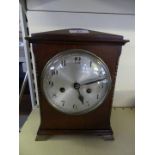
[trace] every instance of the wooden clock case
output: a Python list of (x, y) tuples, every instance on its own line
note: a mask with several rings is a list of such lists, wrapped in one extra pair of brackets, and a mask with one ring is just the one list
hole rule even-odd
[[(39, 129), (37, 135), (48, 135), (71, 134), (93, 134), (103, 136), (104, 139), (113, 139), (113, 133), (110, 122), (110, 118), (112, 106), (114, 90), (118, 63), (121, 52), (122, 45), (124, 45), (129, 40), (124, 40), (123, 36), (97, 32), (95, 31), (79, 29), (63, 29), (65, 30), (60, 30), (40, 33), (36, 33), (31, 36), (26, 38), (32, 44), (33, 52), (35, 57), (35, 61), (37, 78), (39, 96), (40, 108), (40, 116), (41, 120)], [(80, 115), (70, 115), (60, 112), (51, 106), (47, 101), (42, 91), (40, 83), (41, 79), (41, 74), (46, 63), (51, 58), (60, 52), (70, 49), (83, 49), (89, 51), (93, 53), (104, 61), (108, 67), (111, 75), (112, 81), (112, 86), (108, 95), (102, 104), (96, 109), (88, 113)]]

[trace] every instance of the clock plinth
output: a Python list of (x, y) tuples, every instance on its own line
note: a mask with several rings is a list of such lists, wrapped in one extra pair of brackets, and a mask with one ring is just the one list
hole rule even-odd
[(82, 29), (68, 29), (62, 30), (33, 34), (32, 37), (25, 38), (32, 44), (35, 59), (37, 79), (39, 97), (40, 109), (40, 116), (41, 120), (39, 129), (37, 133), (38, 137), (57, 135), (95, 135), (103, 137), (106, 140), (113, 140), (113, 132), (111, 128), (110, 121), (111, 112), (116, 76), (121, 48), (129, 40), (124, 40), (122, 36), (103, 33), (87, 30), (83, 31)]
[(77, 129), (73, 130), (68, 129), (70, 130), (68, 130), (64, 129), (66, 130), (60, 129), (62, 130), (44, 130), (39, 128), (39, 131), (38, 129), (36, 140), (40, 141), (43, 140), (48, 139), (50, 136), (52, 139), (52, 136), (57, 135), (83, 135), (88, 136), (86, 135), (91, 136), (98, 136), (104, 139), (105, 140), (114, 140), (113, 133), (112, 129), (111, 128), (109, 129), (91, 130), (75, 130)]

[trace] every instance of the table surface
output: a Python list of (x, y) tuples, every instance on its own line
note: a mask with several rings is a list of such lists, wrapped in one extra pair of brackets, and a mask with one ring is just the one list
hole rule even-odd
[(113, 108), (112, 111), (111, 122), (114, 133), (114, 136), (115, 140), (113, 141), (104, 141), (101, 137), (93, 136), (78, 136), (74, 135), (70, 136), (53, 136), (44, 141), (35, 141), (36, 137), (36, 134), (40, 123), (39, 108), (35, 108), (32, 112), (21, 130), (19, 137), (20, 144), (19, 147), (19, 154), (22, 155), (134, 155), (135, 138), (135, 113), (133, 108)]

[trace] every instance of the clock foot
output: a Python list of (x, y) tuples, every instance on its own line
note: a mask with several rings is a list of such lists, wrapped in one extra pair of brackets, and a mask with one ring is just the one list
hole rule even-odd
[(114, 136), (112, 135), (103, 135), (102, 137), (105, 141), (109, 141), (114, 140)]
[(101, 132), (96, 135), (99, 136), (105, 140), (106, 141), (114, 140), (113, 132), (112, 129), (108, 129), (110, 130), (101, 130)]
[(49, 139), (49, 135), (37, 135), (35, 141), (45, 141)]

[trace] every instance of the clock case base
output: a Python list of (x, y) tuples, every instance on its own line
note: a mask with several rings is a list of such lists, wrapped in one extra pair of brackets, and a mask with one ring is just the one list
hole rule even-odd
[(112, 129), (107, 129), (91, 130), (93, 129), (87, 130), (89, 129), (85, 130), (81, 130), (73, 129), (74, 130), (67, 129), (69, 130), (65, 129), (65, 130), (60, 129), (50, 130), (52, 129), (48, 130), (42, 129), (39, 128), (37, 135), (36, 140), (37, 141), (47, 140), (53, 136), (58, 135), (82, 135), (86, 136), (89, 135), (94, 136), (98, 136), (104, 139), (105, 140), (114, 140), (113, 133)]

